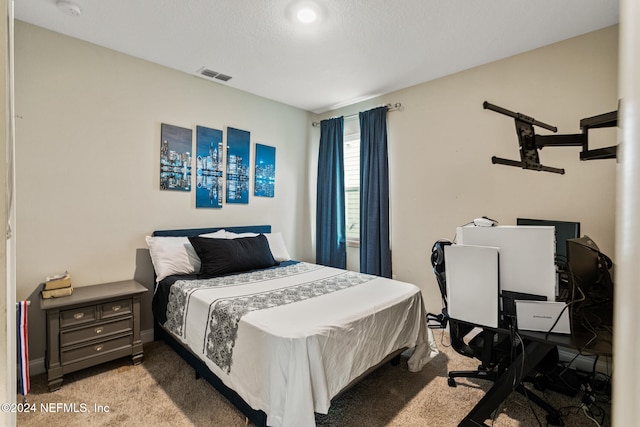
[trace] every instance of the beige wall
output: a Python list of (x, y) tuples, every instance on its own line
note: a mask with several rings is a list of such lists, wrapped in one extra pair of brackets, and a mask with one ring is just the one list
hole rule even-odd
[[(381, 104), (401, 102), (405, 111), (390, 112), (388, 116), (393, 267), (395, 278), (420, 285), (424, 293), (428, 310), (440, 312), (441, 302), (429, 261), (431, 246), (439, 238), (454, 239), (455, 228), (483, 215), (496, 219), (503, 225), (515, 224), (516, 217), (577, 221), (581, 222), (582, 232), (595, 240), (602, 251), (614, 257), (615, 179), (616, 160), (580, 161), (578, 147), (552, 147), (543, 149), (540, 155), (543, 164), (567, 169), (564, 175), (532, 171), (492, 164), (491, 156), (519, 159), (516, 135), (512, 118), (482, 108), (483, 101), (534, 117), (540, 121), (557, 126), (559, 134), (580, 133), (579, 119), (617, 110), (618, 30), (616, 26), (452, 75), (328, 113), (318, 118), (353, 114)], [(590, 136), (593, 148), (617, 144), (616, 128), (596, 130)], [(549, 134), (543, 129), (536, 129), (539, 134)], [(317, 151), (317, 136), (312, 142)]]
[[(68, 269), (76, 286), (134, 278), (151, 287), (151, 269), (144, 237), (156, 229), (257, 224), (271, 224), (274, 231), (282, 231), (289, 249), (294, 256), (304, 259), (310, 236), (298, 230), (309, 230), (306, 202), (309, 112), (277, 103), (17, 21), (15, 32), (16, 45), (17, 179), (17, 297), (38, 302), (37, 288), (47, 275)], [(229, 126), (251, 131), (252, 152), (256, 142), (277, 147), (276, 198), (251, 197), (248, 205), (224, 205), (222, 209), (195, 209), (195, 192), (159, 191), (160, 128), (162, 122), (193, 129), (199, 125), (225, 130)], [(31, 360), (44, 356), (44, 317), (38, 309), (31, 309)], [(142, 329), (151, 329), (150, 291), (145, 299)]]

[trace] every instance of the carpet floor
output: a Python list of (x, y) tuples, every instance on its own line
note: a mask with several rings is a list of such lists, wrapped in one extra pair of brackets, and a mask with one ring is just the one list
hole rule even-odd
[[(126, 358), (66, 375), (61, 390), (48, 392), (45, 374), (32, 377), (31, 391), (26, 401), (36, 411), (17, 413), (17, 425), (26, 427), (125, 426), (245, 426), (245, 418), (240, 412), (203, 379), (195, 379), (193, 370), (166, 344), (158, 341), (144, 345), (144, 363), (135, 366)], [(384, 365), (333, 401), (329, 413), (316, 415), (316, 425), (324, 427), (343, 427), (422, 426), (433, 427), (456, 426), (481, 398), (491, 385), (488, 381), (460, 379), (456, 388), (447, 385), (447, 371), (453, 370), (477, 369), (478, 362), (455, 353), (448, 345), (448, 336), (441, 331), (434, 331), (441, 353), (418, 373), (409, 373), (404, 356), (399, 366)], [(564, 425), (568, 427), (598, 424), (587, 416), (595, 417), (600, 425), (611, 425), (608, 416), (608, 403), (604, 397), (591, 406), (593, 412), (589, 414), (580, 409), (582, 394), (571, 397), (551, 391), (534, 391), (562, 412)], [(499, 427), (532, 426), (546, 426), (545, 413), (520, 394), (514, 392), (499, 408), (493, 419), (487, 420), (485, 424)]]

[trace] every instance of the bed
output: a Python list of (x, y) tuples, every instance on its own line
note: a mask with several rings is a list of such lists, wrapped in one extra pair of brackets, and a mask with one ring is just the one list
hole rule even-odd
[(152, 304), (156, 336), (163, 339), (217, 389), (256, 425), (280, 427), (315, 426), (315, 412), (326, 414), (333, 398), (348, 388), (373, 369), (407, 349), (412, 350), (408, 363), (409, 371), (418, 371), (439, 352), (425, 320), (426, 314), (420, 290), (413, 285), (389, 279), (291, 260), (280, 233), (272, 233), (269, 225), (238, 227), (224, 227), (155, 231), (147, 240), (157, 280)]

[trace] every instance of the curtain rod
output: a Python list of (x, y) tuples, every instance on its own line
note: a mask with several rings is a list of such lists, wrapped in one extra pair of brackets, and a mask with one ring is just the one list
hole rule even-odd
[[(387, 107), (388, 111), (401, 111), (405, 110), (401, 103), (396, 103), (394, 104), (386, 104), (385, 106)], [(344, 119), (347, 119), (356, 117), (360, 114), (359, 113), (353, 114), (346, 116), (344, 116)], [(312, 126), (317, 127), (321, 124), (318, 122), (314, 122), (313, 121)]]

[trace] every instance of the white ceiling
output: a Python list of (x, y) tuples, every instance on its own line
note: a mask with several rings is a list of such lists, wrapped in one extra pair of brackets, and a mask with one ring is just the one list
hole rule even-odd
[[(82, 10), (80, 16), (65, 15), (56, 5), (56, 0), (15, 0), (15, 18), (45, 28), (194, 75), (203, 67), (232, 76), (231, 81), (219, 83), (313, 112), (319, 113), (417, 84), (612, 25), (618, 23), (619, 0), (96, 0), (72, 0)], [(314, 24), (306, 25), (296, 22), (294, 10), (300, 3), (311, 3), (320, 11), (320, 17)]]

